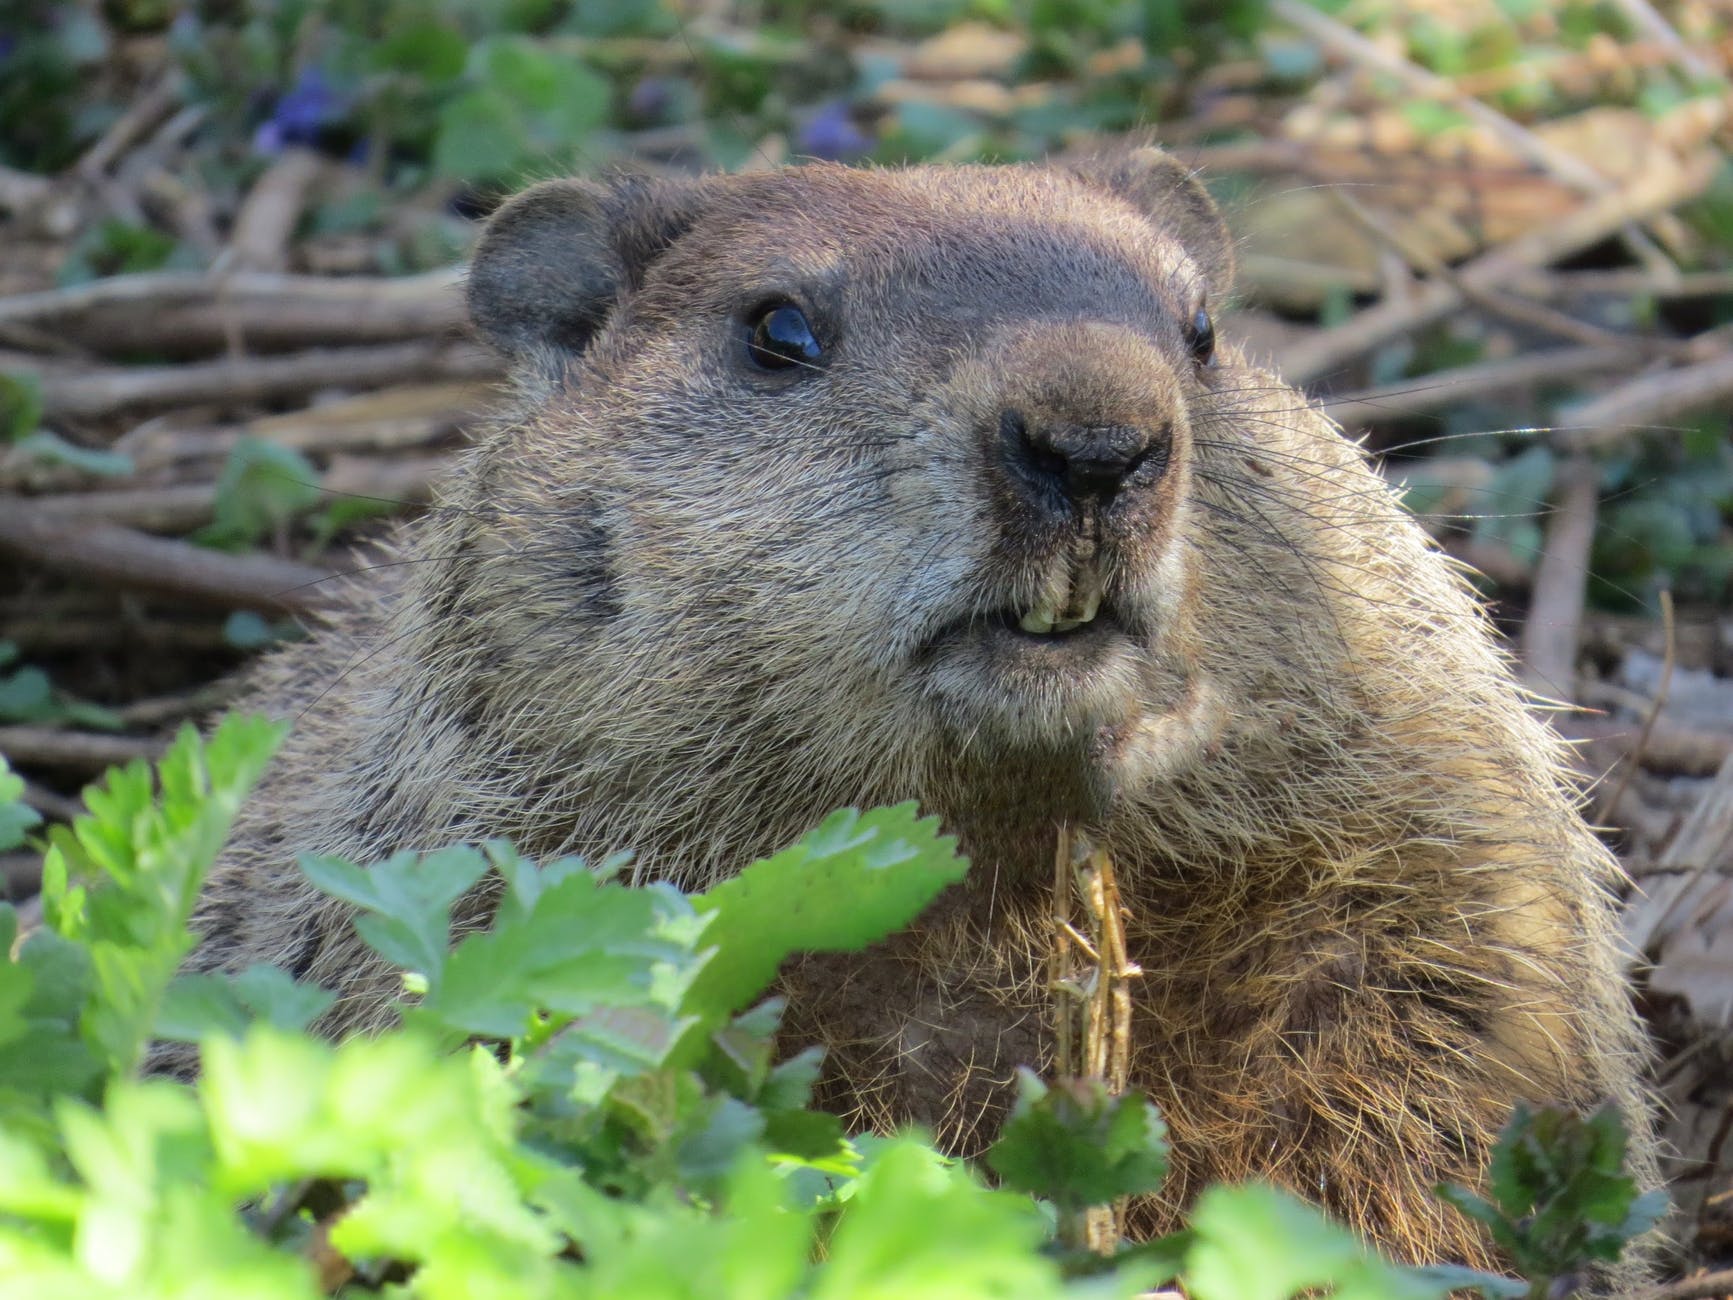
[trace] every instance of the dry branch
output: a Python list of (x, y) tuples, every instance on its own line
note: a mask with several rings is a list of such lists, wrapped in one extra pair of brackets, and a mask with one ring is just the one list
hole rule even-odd
[[(1054, 1074), (1059, 1080), (1084, 1079), (1102, 1081), (1112, 1095), (1122, 1095), (1129, 1086), (1132, 1043), (1132, 998), (1130, 982), (1142, 972), (1129, 960), (1124, 924), (1125, 916), (1111, 858), (1084, 834), (1062, 825), (1057, 836), (1051, 918), (1054, 926), (1049, 957), (1049, 982), (1055, 1042)], [(1060, 1232), (1069, 1244), (1111, 1254), (1124, 1234), (1124, 1205), (1094, 1207), (1080, 1215), (1061, 1214)], [(1080, 905), (1083, 925), (1080, 929), (1071, 918)]]
[(1698, 364), (1658, 371), (1630, 381), (1608, 393), (1567, 410), (1563, 417), (1570, 427), (1560, 432), (1558, 441), (1576, 450), (1588, 450), (1613, 444), (1631, 431), (1654, 427), (1733, 398), (1733, 348)]
[(0, 726), (0, 753), (14, 766), (26, 764), (93, 771), (139, 759), (155, 760), (166, 750), (167, 742), (159, 738), (135, 737), (27, 726)]
[[(1646, 770), (1657, 773), (1701, 777), (1712, 776), (1733, 752), (1733, 735), (1658, 719), (1642, 744), (1642, 761)], [(1605, 742), (1622, 750), (1624, 756), (1635, 755), (1642, 723), (1601, 717), (1561, 716), (1554, 721), (1555, 729), (1572, 741)]]
[(158, 487), (45, 495), (29, 498), (27, 508), (47, 512), (71, 521), (98, 522), (132, 527), (154, 533), (184, 533), (211, 520), (216, 497), (215, 483), (192, 483)]
[(1454, 288), (1466, 302), (1474, 304), (1490, 314), (1588, 347), (1621, 347), (1626, 354), (1665, 349), (1668, 341), (1627, 335), (1584, 322), (1543, 303), (1530, 302), (1457, 275), (1456, 270), (1418, 240), (1408, 238), (1363, 206), (1346, 188), (1329, 191), (1334, 204), (1371, 239), (1395, 252), (1409, 268)]
[(1554, 349), (1468, 365), (1386, 385), (1352, 392), (1325, 401), (1324, 410), (1343, 426), (1426, 412), (1454, 403), (1467, 394), (1480, 395), (1591, 374), (1604, 374), (1633, 366), (1639, 359), (1626, 347), (1589, 346)]
[[(53, 494), (30, 497), (27, 507), (71, 521), (97, 522), (132, 527), (151, 533), (181, 534), (203, 525), (212, 520), (219, 491), (215, 481), (147, 488)], [(398, 506), (421, 504), (429, 500), (432, 483), (445, 466), (444, 459), (429, 457), (388, 460), (343, 456), (334, 459), (330, 469), (318, 479), (318, 487), (332, 498), (359, 498)]]
[(25, 655), (63, 651), (108, 651), (118, 643), (132, 650), (143, 649), (236, 653), (219, 621), (192, 621), (152, 611), (150, 618), (134, 619), (118, 613), (105, 616), (0, 618), (5, 639), (17, 644)]
[(280, 270), (287, 263), (288, 245), (306, 204), (310, 189), (324, 168), (321, 156), (309, 148), (295, 147), (286, 149), (254, 183), (237, 213), (228, 247), (233, 267), (258, 270)]
[(85, 810), (79, 801), (45, 788), (25, 779), (23, 801), (45, 816), (60, 821), (69, 821)]
[(278, 348), (315, 343), (366, 343), (447, 335), (464, 327), (465, 315), (461, 292), (463, 268), (453, 267), (416, 276), (398, 278), (364, 277), (327, 278), (248, 271), (219, 274), (166, 272), (116, 277), (72, 287), (18, 295), (0, 301), (0, 327), (31, 326), (70, 338), (100, 353), (146, 349), (158, 352), (193, 352), (223, 349), (237, 336), (249, 346)]
[(1662, 711), (1667, 703), (1677, 659), (1676, 626), (1671, 592), (1663, 588), (1659, 595), (1665, 634), (1665, 651), (1662, 669), (1656, 689), (1643, 712), (1643, 722), (1634, 744), (1626, 758), (1617, 784), (1599, 805), (1596, 821), (1611, 821), (1617, 816), (1623, 798), (1638, 767)]
[(1592, 296), (1654, 298), (1665, 300), (1682, 300), (1717, 297), (1733, 294), (1733, 272), (1723, 271), (1686, 272), (1674, 277), (1659, 275), (1642, 268), (1615, 269), (1565, 272), (1533, 272), (1520, 277), (1508, 287), (1511, 291), (1536, 300), (1566, 300)]
[(1733, 865), (1733, 755), (1723, 764), (1659, 859), (1659, 865), (1671, 867), (1689, 867), (1701, 870), (1724, 870)]
[(78, 173), (88, 179), (98, 177), (109, 169), (132, 145), (154, 129), (174, 112), (179, 102), (184, 82), (178, 68), (172, 68), (163, 74), (112, 123), (97, 142), (76, 163)]
[(1733, 1293), (1733, 1268), (1699, 1274), (1640, 1293), (1638, 1300), (1715, 1300)]
[(1567, 461), (1559, 470), (1559, 494), (1537, 570), (1528, 617), (1523, 626), (1521, 648), (1525, 679), (1535, 692), (1565, 701), (1574, 698), (1575, 666), (1597, 510), (1599, 477), (1596, 465), (1584, 456)]
[(1617, 231), (1630, 220), (1664, 212), (1702, 192), (1714, 174), (1717, 160), (1707, 156), (1693, 160), (1690, 166), (1647, 177), (1626, 189), (1593, 199), (1565, 217), (1478, 256), (1456, 271), (1456, 284), (1432, 281), (1402, 301), (1387, 301), (1363, 311), (1350, 320), (1288, 350), (1282, 369), (1289, 383), (1302, 384), (1370, 352), (1406, 332), (1426, 326), (1460, 308), (1465, 301), (1458, 283), (1498, 292), (1523, 274), (1580, 252)]
[[(1341, 58), (1403, 81), (1410, 92), (1451, 106), (1500, 139), (1511, 150), (1551, 176), (1591, 197), (1616, 193), (1615, 183), (1570, 153), (1557, 147), (1482, 101), (1459, 90), (1449, 79), (1434, 73), (1393, 52), (1300, 0), (1272, 0), (1271, 11)], [(1646, 236), (1627, 220), (1619, 223), (1625, 230), (1627, 244), (1654, 269), (1668, 270), (1672, 265)]]
[(324, 569), (263, 554), (227, 554), (109, 524), (77, 522), (53, 513), (14, 504), (0, 514), (0, 549), (77, 578), (166, 592), (204, 602), (272, 612), (296, 612), (315, 608), (327, 598), (322, 583), (332, 575)]
[(44, 375), (41, 386), (45, 414), (52, 419), (96, 418), (139, 407), (208, 403), (232, 406), (255, 401), (301, 395), (326, 387), (369, 387), (424, 378), (480, 378), (501, 374), (498, 358), (470, 344), (436, 342), (412, 342), (378, 347), (319, 350), (278, 357), (244, 357), (177, 366), (108, 368)]
[(0, 212), (20, 213), (46, 202), (52, 193), (53, 183), (46, 177), (6, 167), (0, 166)]

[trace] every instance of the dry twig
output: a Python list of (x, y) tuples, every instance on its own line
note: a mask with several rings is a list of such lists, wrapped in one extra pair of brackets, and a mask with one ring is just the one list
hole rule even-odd
[(1574, 696), (1575, 665), (1598, 502), (1599, 472), (1593, 461), (1577, 456), (1560, 467), (1558, 480), (1560, 492), (1537, 570), (1529, 612), (1522, 631), (1521, 649), (1525, 680), (1535, 692), (1569, 702)]
[(1371, 351), (1402, 334), (1426, 326), (1458, 309), (1464, 301), (1459, 284), (1497, 291), (1522, 275), (1579, 252), (1613, 233), (1629, 220), (1664, 212), (1701, 192), (1714, 174), (1716, 160), (1706, 156), (1667, 174), (1646, 177), (1628, 188), (1590, 200), (1560, 220), (1530, 232), (1479, 256), (1456, 270), (1456, 283), (1430, 282), (1403, 301), (1387, 301), (1361, 312), (1346, 322), (1288, 350), (1282, 370), (1290, 383), (1305, 383)]
[(1715, 1300), (1733, 1294), (1733, 1269), (1724, 1269), (1717, 1271), (1702, 1273), (1652, 1289), (1641, 1294), (1638, 1300)]
[(254, 183), (236, 216), (229, 243), (228, 262), (235, 269), (279, 271), (287, 264), (289, 242), (306, 204), (309, 191), (323, 170), (322, 156), (307, 148), (287, 148)]
[(1639, 360), (1628, 347), (1622, 345), (1560, 348), (1472, 364), (1327, 399), (1323, 408), (1333, 419), (1346, 426), (1402, 415), (1416, 414), (1446, 406), (1468, 394), (1481, 395), (1592, 374), (1603, 375), (1629, 367)]
[[(1052, 912), (1054, 933), (1048, 961), (1056, 1046), (1054, 1072), (1058, 1079), (1100, 1080), (1112, 1095), (1122, 1095), (1130, 1085), (1132, 980), (1142, 972), (1129, 960), (1124, 925), (1125, 913), (1110, 857), (1083, 833), (1062, 825), (1057, 836)], [(1071, 1245), (1111, 1254), (1123, 1235), (1123, 1205), (1093, 1208), (1077, 1219), (1062, 1214), (1061, 1234)], [(1076, 905), (1081, 904), (1084, 926), (1081, 932), (1071, 919)]]
[(1599, 397), (1566, 410), (1564, 417), (1570, 427), (1558, 435), (1559, 442), (1575, 450), (1589, 450), (1613, 444), (1633, 430), (1651, 428), (1733, 398), (1733, 347), (1713, 357), (1686, 367), (1668, 369), (1641, 376)]
[(155, 760), (166, 750), (166, 742), (158, 738), (124, 736), (29, 726), (0, 726), (0, 752), (15, 766), (26, 764), (94, 771), (140, 759)]
[(1671, 592), (1665, 589), (1659, 593), (1664, 633), (1664, 654), (1661, 672), (1654, 696), (1644, 713), (1643, 725), (1630, 752), (1625, 760), (1619, 781), (1596, 819), (1602, 821), (1613, 821), (1625, 793), (1646, 749), (1658, 718), (1668, 699), (1676, 660), (1676, 642), (1674, 610)]
[(51, 419), (96, 418), (139, 407), (210, 403), (229, 407), (255, 401), (301, 395), (325, 387), (370, 387), (424, 378), (481, 378), (501, 374), (499, 358), (470, 344), (420, 341), (375, 347), (317, 350), (280, 357), (243, 357), (176, 366), (109, 368), (45, 374), (41, 384), (44, 413)]
[(233, 555), (108, 524), (81, 524), (52, 513), (14, 505), (0, 514), (0, 548), (52, 569), (86, 579), (171, 593), (189, 598), (234, 607), (277, 612), (296, 612), (318, 607), (327, 597), (322, 583), (332, 575), (326, 570), (264, 554)]
[(254, 347), (357, 343), (446, 336), (462, 329), (465, 319), (461, 291), (462, 267), (399, 278), (357, 277), (331, 278), (249, 271), (226, 274), (163, 272), (109, 278), (82, 285), (13, 296), (0, 301), (0, 324), (11, 332), (32, 325), (50, 339), (75, 338), (81, 346), (102, 353), (139, 351), (182, 353), (222, 349), (235, 334)]

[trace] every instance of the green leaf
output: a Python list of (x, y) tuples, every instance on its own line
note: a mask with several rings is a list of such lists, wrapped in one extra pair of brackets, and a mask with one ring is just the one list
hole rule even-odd
[(612, 93), (608, 81), (581, 61), (523, 37), (501, 36), (482, 42), (471, 61), (473, 86), (441, 106), (432, 163), (440, 173), (472, 181), (505, 179), (572, 159), (584, 146), (590, 133), (607, 121)]
[(437, 987), (448, 957), (451, 906), (480, 880), (489, 865), (482, 853), (472, 846), (461, 845), (424, 855), (406, 851), (365, 869), (343, 859), (305, 855), (300, 860), (301, 869), (320, 890), (361, 910), (354, 927), (371, 948), (394, 964), (426, 978), (431, 989)]
[(242, 548), (271, 535), (297, 516), (313, 508), (323, 499), (317, 471), (301, 452), (249, 434), (236, 441), (219, 476), (212, 522), (195, 534), (195, 540), (209, 546)]
[(1427, 1284), (1434, 1285), (1453, 1295), (1460, 1292), (1475, 1291), (1489, 1300), (1517, 1300), (1530, 1294), (1530, 1286), (1525, 1280), (1468, 1268), (1464, 1266), (1439, 1264), (1415, 1267), (1410, 1271)]
[(62, 286), (81, 284), (106, 276), (159, 270), (176, 254), (178, 246), (173, 237), (151, 226), (131, 224), (116, 218), (107, 218), (87, 228), (77, 239), (63, 261), (56, 282)]
[[(58, 1093), (82, 1094), (99, 1072), (99, 1062), (85, 1042), (80, 1025), (92, 984), (91, 962), (86, 950), (50, 931), (37, 930), (12, 954), (18, 920), (10, 904), (0, 904), (0, 940), (8, 957), (0, 965), (0, 1100), (8, 1111)], [(6, 1094), (23, 1094), (15, 1101)]]
[(123, 724), (121, 718), (111, 710), (55, 689), (47, 675), (37, 667), (25, 666), (0, 675), (0, 721), (29, 722), (68, 722), (75, 725), (105, 730), (119, 730)]
[(23, 801), (25, 786), (23, 780), (12, 772), (4, 756), (0, 754), (0, 851), (12, 850), (24, 844), (26, 833), (41, 822), (40, 814)]
[(242, 650), (259, 650), (302, 635), (302, 628), (292, 618), (269, 622), (253, 611), (239, 610), (232, 612), (225, 620), (223, 627), (223, 639), (232, 647)]
[(1585, 1118), (1562, 1108), (1532, 1110), (1519, 1104), (1497, 1143), (1487, 1172), (1488, 1195), (1483, 1197), (1460, 1187), (1439, 1188), (1441, 1197), (1489, 1227), (1495, 1241), (1509, 1253), (1519, 1272), (1534, 1282), (1576, 1274), (1595, 1261), (1616, 1261), (1626, 1243), (1651, 1228), (1666, 1207), (1664, 1192), (1638, 1194), (1635, 1181), (1623, 1172), (1627, 1138), (1620, 1113), (1610, 1103)]
[(1195, 1300), (1285, 1300), (1318, 1287), (1339, 1300), (1442, 1300), (1448, 1286), (1393, 1267), (1370, 1253), (1348, 1232), (1327, 1222), (1318, 1210), (1277, 1189), (1259, 1185), (1208, 1188), (1198, 1201), (1190, 1223), (1195, 1238), (1187, 1254), (1184, 1278), (1187, 1294)]
[(62, 466), (100, 477), (123, 477), (134, 472), (134, 464), (130, 456), (115, 451), (87, 448), (69, 442), (49, 430), (39, 429), (20, 438), (17, 444), (18, 449), (36, 463), (43, 465)]
[(1077, 1211), (1159, 1188), (1167, 1163), (1166, 1129), (1154, 1107), (1140, 1094), (1111, 1095), (1100, 1080), (1061, 1080), (1049, 1089), (1028, 1069), (1018, 1070), (1019, 1098), (998, 1142), (988, 1151), (987, 1162), (1009, 1187), (1053, 1201), (1062, 1211)]
[(1476, 540), (1505, 546), (1521, 559), (1530, 560), (1538, 557), (1542, 539), (1538, 522), (1553, 485), (1556, 469), (1556, 457), (1549, 448), (1535, 444), (1498, 467), (1489, 485), (1478, 499), (1483, 514), (1474, 521), (1473, 534)]
[(558, 863), (549, 869), (562, 877), (550, 887), (529, 883), (522, 866), (491, 931), (467, 937), (452, 954), (422, 1007), (426, 1013), (465, 1033), (507, 1038), (523, 1034), (533, 1014), (544, 1011), (567, 1017), (584, 1017), (602, 1009), (657, 1004), (672, 1013), (697, 962), (691, 948), (699, 930), (690, 905), (669, 892), (600, 883), (587, 872)]
[(683, 1008), (714, 1027), (770, 985), (782, 960), (797, 951), (857, 951), (910, 923), (946, 886), (959, 882), (969, 865), (955, 850), (955, 839), (939, 835), (937, 818), (918, 819), (916, 805), (909, 803), (862, 814), (851, 809), (838, 810), (796, 845), (757, 863), (693, 900), (697, 911), (717, 916), (711, 934), (724, 937), (692, 987)]
[(1037, 1297), (1062, 1295), (1065, 1288), (1056, 1264), (1032, 1249), (1045, 1235), (1045, 1224), (1033, 1205), (1021, 1197), (984, 1190), (966, 1172), (915, 1141), (887, 1142), (843, 1208), (811, 1294), (814, 1300), (962, 1300), (972, 1297)]
[(528, 129), (514, 105), (505, 94), (491, 88), (472, 89), (446, 103), (439, 109), (432, 164), (437, 173), (462, 180), (478, 181), (509, 175), (515, 161), (525, 155), (529, 140)]
[(20, 374), (0, 373), (0, 439), (16, 442), (35, 432), (41, 422), (44, 410), (39, 376), (28, 373)]
[(703, 1110), (701, 1122), (687, 1121), (675, 1152), (676, 1165), (682, 1180), (701, 1183), (719, 1178), (731, 1170), (764, 1132), (765, 1120), (758, 1110), (732, 1097), (722, 1097)]
[(738, 1164), (720, 1200), (721, 1214), (700, 1214), (678, 1205), (654, 1211), (604, 1202), (579, 1188), (564, 1189), (570, 1217), (581, 1221), (576, 1235), (585, 1256), (583, 1287), (571, 1293), (600, 1300), (753, 1300), (801, 1295), (809, 1272), (813, 1230), (809, 1216), (789, 1211), (786, 1185), (760, 1161), (746, 1158)]
[(285, 731), (281, 724), (237, 715), (225, 719), (206, 741), (185, 726), (153, 773), (142, 761), (110, 772), (105, 782), (84, 792), (89, 814), (50, 831), (50, 849), (45, 859), (42, 896), (46, 923), (59, 934), (84, 946), (94, 972), (94, 996), (81, 1018), (84, 1035), (114, 1074), (129, 1074), (139, 1062), (166, 989), (194, 940), (186, 925), (204, 877), (220, 849), (242, 798), (256, 781)]
[(334, 993), (315, 985), (300, 983), (279, 968), (258, 963), (237, 974), (198, 973), (178, 975), (167, 989), (155, 1030), (157, 1037), (178, 1041), (197, 1041), (215, 1032), (239, 1038), (254, 1021), (261, 1021), (285, 1030), (305, 1029), (335, 1002)]
[(441, 83), (455, 79), (463, 70), (470, 49), (461, 32), (435, 19), (405, 23), (389, 33), (374, 49), (373, 66), (380, 70), (416, 75), (434, 83)]

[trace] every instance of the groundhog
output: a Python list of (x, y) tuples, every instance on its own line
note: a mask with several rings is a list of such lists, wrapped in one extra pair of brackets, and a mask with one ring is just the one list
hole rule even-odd
[[(1339, 431), (1300, 395), (1218, 336), (1213, 318), (1230, 289), (1231, 241), (1206, 191), (1168, 155), (1143, 147), (1076, 164), (860, 169), (817, 164), (755, 175), (544, 182), (503, 207), (482, 237), (467, 287), (474, 324), (516, 364), (518, 412), (481, 436), (390, 562), (359, 575), (313, 636), (262, 665), (249, 704), (295, 723), (282, 754), (242, 816), (196, 914), (198, 969), (271, 962), (340, 992), (330, 1032), (380, 1025), (399, 986), (295, 865), (302, 852), (375, 860), (394, 851), (506, 835), (531, 854), (635, 852), (637, 873), (697, 889), (794, 840), (834, 808), (914, 800), (941, 817), (973, 861), (967, 879), (908, 931), (859, 955), (808, 957), (785, 972), (789, 1040), (829, 1049), (822, 1099), (862, 1130), (924, 1124), (951, 1150), (972, 1154), (991, 1138), (1017, 1067), (1047, 1060), (1043, 979), (1056, 827), (1077, 827), (1110, 852), (1124, 893), (1136, 980), (1134, 1077), (1171, 1126), (1172, 1166), (1163, 1192), (1131, 1210), (1137, 1233), (1167, 1230), (1204, 1184), (1257, 1176), (1296, 1190), (1403, 1259), (1498, 1263), (1481, 1231), (1434, 1198), (1437, 1182), (1475, 1183), (1514, 1101), (1623, 1108), (1641, 1181), (1656, 1181), (1640, 1078), (1642, 1038), (1627, 999), (1613, 925), (1617, 864), (1581, 821), (1554, 736), (1530, 714), (1468, 586)], [(465, 924), (486, 917), (486, 889), (462, 905)]]

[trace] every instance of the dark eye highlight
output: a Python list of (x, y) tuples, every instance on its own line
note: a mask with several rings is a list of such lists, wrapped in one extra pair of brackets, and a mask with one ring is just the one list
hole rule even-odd
[(823, 356), (823, 350), (802, 310), (789, 302), (772, 305), (760, 311), (754, 322), (748, 349), (750, 357), (760, 367), (770, 371), (815, 364)]
[(1199, 308), (1187, 326), (1186, 335), (1189, 348), (1195, 362), (1200, 365), (1214, 365), (1216, 337), (1212, 319), (1206, 310)]

